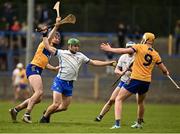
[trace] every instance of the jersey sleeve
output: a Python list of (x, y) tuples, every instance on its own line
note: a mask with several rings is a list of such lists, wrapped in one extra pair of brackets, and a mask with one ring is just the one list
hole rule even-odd
[(162, 63), (162, 61), (160, 56), (157, 52), (156, 59), (156, 63), (157, 65)]
[(87, 64), (90, 60), (87, 56), (81, 53), (82, 58), (83, 62)]
[(138, 52), (138, 50), (140, 46), (139, 44), (135, 44), (137, 45), (133, 45), (131, 48), (135, 51), (133, 52)]

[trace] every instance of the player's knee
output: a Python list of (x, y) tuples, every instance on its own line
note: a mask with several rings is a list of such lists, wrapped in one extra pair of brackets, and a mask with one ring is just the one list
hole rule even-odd
[(43, 95), (43, 91), (41, 90), (39, 91), (38, 92), (39, 97), (41, 97), (41, 99)]
[(122, 100), (122, 98), (118, 96), (117, 96), (115, 100), (116, 101), (121, 102)]
[(43, 91), (41, 90), (37, 91), (33, 94), (36, 94), (37, 97), (41, 99), (43, 95)]
[(54, 109), (58, 109), (58, 108), (60, 104), (61, 103), (56, 102), (54, 104), (53, 102), (53, 107)]

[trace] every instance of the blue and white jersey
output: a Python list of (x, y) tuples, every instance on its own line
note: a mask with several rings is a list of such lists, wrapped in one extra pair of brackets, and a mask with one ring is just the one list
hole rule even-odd
[[(130, 56), (129, 54), (124, 54), (122, 55), (121, 55), (118, 61), (117, 67), (118, 66), (120, 69), (121, 67), (124, 72), (130, 65), (133, 61), (134, 60), (134, 56)], [(131, 73), (132, 72), (128, 71), (121, 77), (121, 81), (125, 82), (129, 80), (130, 78)]]
[(73, 80), (77, 80), (78, 75), (80, 67), (81, 67), (82, 63), (87, 63), (91, 60), (89, 58), (80, 52), (76, 52), (75, 54), (72, 53), (68, 50), (62, 50), (58, 49), (58, 51), (56, 57), (58, 57), (59, 61), (59, 65), (60, 67), (57, 77), (61, 78), (60, 79), (69, 81)]

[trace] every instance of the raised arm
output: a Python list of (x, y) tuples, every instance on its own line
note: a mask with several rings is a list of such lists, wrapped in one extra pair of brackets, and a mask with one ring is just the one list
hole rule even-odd
[(48, 34), (47, 30), (45, 31), (43, 31), (43, 42), (45, 46), (45, 47), (51, 54), (55, 55), (55, 54), (57, 50), (57, 49), (53, 47), (49, 44), (49, 39), (48, 41), (47, 34)]
[(52, 30), (50, 31), (48, 37), (48, 41), (51, 42), (53, 37), (54, 37), (55, 34), (60, 25), (61, 17), (57, 17), (56, 19), (56, 23)]
[(115, 68), (116, 64), (116, 61), (107, 61), (93, 60), (91, 59), (89, 62), (90, 65), (97, 66), (105, 66), (109, 65), (110, 66), (114, 66)]
[(135, 51), (131, 48), (112, 48), (109, 44), (109, 43), (104, 44), (106, 43), (102, 43), (100, 46), (100, 48), (104, 51), (110, 52), (118, 54), (124, 54), (128, 53), (129, 54), (133, 54), (134, 52)]

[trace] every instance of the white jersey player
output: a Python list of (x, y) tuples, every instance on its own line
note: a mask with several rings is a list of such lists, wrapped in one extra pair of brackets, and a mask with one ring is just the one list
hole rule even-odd
[(54, 48), (48, 47), (48, 42), (46, 37), (43, 37), (43, 39), (44, 43), (52, 54), (58, 57), (59, 61), (59, 65), (60, 67), (59, 71), (57, 75), (54, 79), (51, 89), (53, 92), (53, 103), (48, 107), (46, 111), (42, 117), (40, 121), (40, 123), (49, 123), (50, 121), (50, 115), (56, 112), (59, 112), (67, 110), (67, 109), (70, 104), (72, 99), (73, 85), (73, 81), (77, 80), (78, 75), (80, 67), (84, 63), (96, 66), (103, 66), (112, 65), (116, 62), (114, 61), (102, 61), (89, 59), (89, 58), (80, 52), (79, 51), (80, 46), (80, 42), (78, 39), (74, 38), (69, 39), (68, 42), (68, 50), (62, 50)]
[[(122, 55), (121, 55), (118, 61), (118, 63), (116, 67), (114, 72), (118, 75), (122, 77), (121, 78), (120, 81), (118, 85), (113, 92), (110, 98), (106, 103), (102, 109), (100, 113), (95, 119), (95, 121), (101, 121), (105, 114), (109, 111), (111, 107), (114, 103), (117, 96), (121, 87), (127, 82), (130, 80), (131, 69), (130, 69), (132, 65), (134, 59), (134, 55), (124, 54)], [(131, 47), (135, 44), (135, 43), (131, 41), (127, 43), (126, 44), (126, 48)]]

